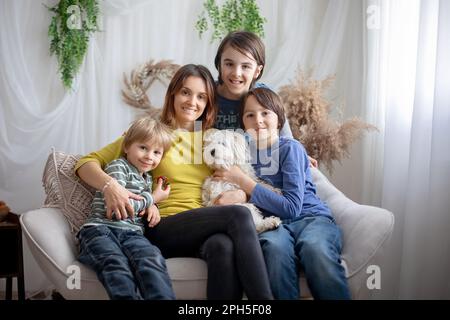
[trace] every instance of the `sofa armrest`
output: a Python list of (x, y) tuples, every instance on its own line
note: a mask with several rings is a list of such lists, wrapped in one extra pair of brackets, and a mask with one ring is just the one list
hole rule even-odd
[(66, 271), (68, 266), (73, 264), (76, 259), (77, 250), (74, 239), (74, 236), (70, 229), (70, 225), (60, 210), (56, 208), (42, 208), (35, 210), (26, 212), (19, 217), (24, 235), (30, 245), (29, 246), (36, 260), (41, 267), (51, 265), (54, 271), (57, 271), (58, 276), (66, 276)]
[(319, 170), (313, 168), (312, 172), (313, 180), (317, 187), (317, 191), (321, 200), (325, 201), (331, 210), (336, 221), (343, 233), (343, 247), (342, 258), (345, 262), (347, 269), (347, 277), (350, 278), (360, 271), (370, 262), (377, 252), (389, 238), (392, 232), (394, 223), (394, 216), (390, 211), (376, 207), (358, 204), (348, 198), (336, 188), (331, 183)]

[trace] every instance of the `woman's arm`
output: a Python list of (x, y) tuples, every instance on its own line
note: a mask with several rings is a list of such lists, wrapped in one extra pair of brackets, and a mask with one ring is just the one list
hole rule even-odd
[[(128, 179), (136, 180), (130, 173), (130, 168), (128, 164), (122, 159), (118, 159), (111, 162), (105, 167), (104, 171), (110, 178), (103, 188), (105, 191), (112, 186), (110, 184), (118, 185), (126, 188)], [(131, 198), (127, 199), (130, 205), (133, 212), (139, 212), (143, 211), (154, 204), (154, 200), (150, 191), (144, 191), (140, 193), (141, 199), (133, 199)], [(115, 214), (117, 219), (122, 219), (123, 214), (119, 215), (122, 216), (119, 218), (117, 212), (113, 211)]]
[(86, 183), (90, 186), (98, 190), (102, 190), (106, 183), (112, 179), (108, 174), (103, 171), (99, 163), (95, 161), (91, 161), (83, 164), (77, 171), (77, 175)]
[(90, 161), (82, 165), (77, 172), (80, 178), (89, 185), (98, 190), (103, 191), (105, 203), (107, 209), (106, 216), (108, 219), (112, 219), (112, 213), (115, 212), (117, 219), (126, 219), (128, 216), (127, 212), (130, 213), (131, 218), (134, 214), (134, 210), (129, 201), (129, 198), (139, 200), (143, 198), (137, 195), (136, 195), (128, 190), (118, 183), (115, 179), (111, 177), (102, 170), (99, 163), (94, 161)]
[(93, 152), (79, 160), (75, 168), (77, 175), (86, 183), (92, 187), (103, 192), (107, 210), (106, 217), (111, 220), (112, 216), (112, 212), (115, 212), (117, 219), (124, 219), (128, 217), (127, 211), (132, 217), (134, 214), (134, 210), (128, 200), (130, 198), (137, 200), (139, 200), (143, 198), (127, 190), (102, 170), (102, 165), (104, 166), (113, 160), (119, 158), (121, 151), (121, 146), (123, 139), (122, 137), (97, 152)]

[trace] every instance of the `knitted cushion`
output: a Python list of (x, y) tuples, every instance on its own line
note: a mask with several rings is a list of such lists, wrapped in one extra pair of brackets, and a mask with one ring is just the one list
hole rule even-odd
[(71, 225), (72, 232), (77, 232), (85, 221), (90, 212), (93, 198), (95, 190), (83, 182), (75, 175), (74, 168), (81, 156), (68, 154), (52, 150), (52, 152), (49, 156), (45, 166), (42, 182), (47, 196), (44, 205), (46, 207), (59, 207)]

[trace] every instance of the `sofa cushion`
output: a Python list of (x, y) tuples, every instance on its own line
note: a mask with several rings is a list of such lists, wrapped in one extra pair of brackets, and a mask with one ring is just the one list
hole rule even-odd
[(95, 190), (83, 182), (75, 175), (74, 168), (81, 156), (69, 154), (53, 150), (49, 156), (45, 166), (42, 180), (46, 195), (47, 196), (44, 203), (44, 207), (59, 207), (67, 219), (71, 227), (71, 231), (74, 233), (78, 231), (90, 213), (92, 200)]

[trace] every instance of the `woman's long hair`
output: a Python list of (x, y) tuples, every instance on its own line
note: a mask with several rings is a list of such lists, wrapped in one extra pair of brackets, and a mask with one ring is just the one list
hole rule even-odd
[(197, 77), (203, 79), (206, 87), (207, 101), (204, 111), (197, 121), (202, 121), (202, 129), (205, 130), (212, 128), (215, 122), (218, 111), (216, 100), (216, 88), (213, 77), (208, 69), (202, 65), (188, 64), (183, 66), (176, 72), (171, 81), (167, 90), (161, 117), (161, 121), (174, 129), (176, 125), (175, 118), (175, 113), (174, 104), (175, 96), (181, 89), (186, 79), (191, 76)]

